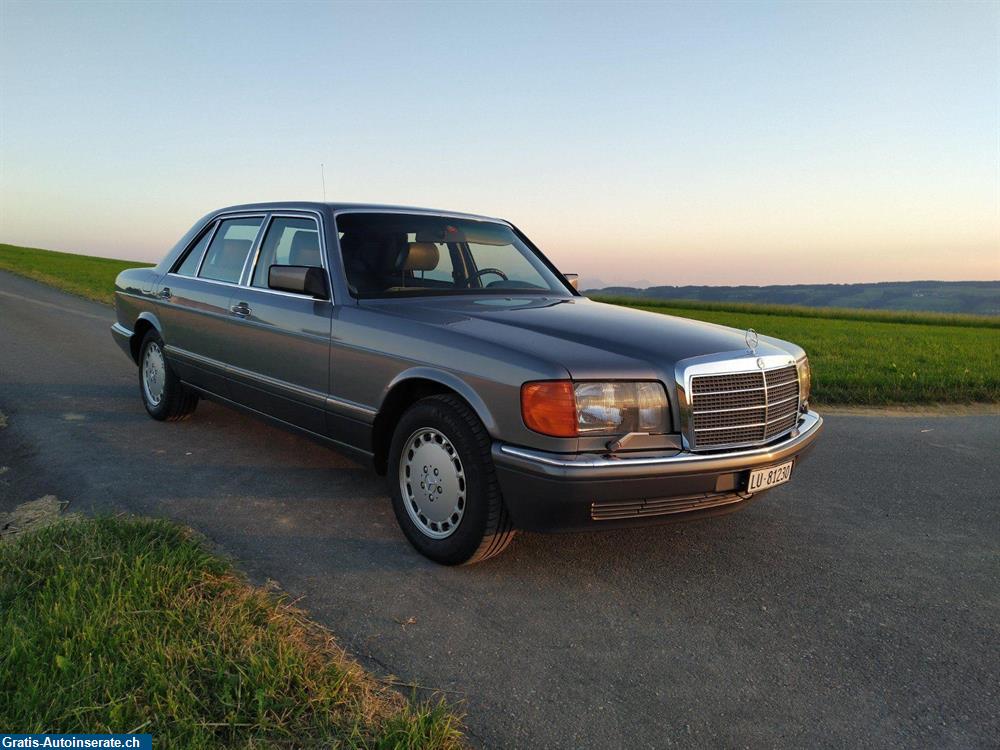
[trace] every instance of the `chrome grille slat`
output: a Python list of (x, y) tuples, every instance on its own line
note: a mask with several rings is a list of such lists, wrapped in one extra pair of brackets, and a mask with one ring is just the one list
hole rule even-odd
[(716, 391), (728, 391), (761, 388), (763, 384), (760, 372), (752, 372), (701, 376), (697, 379), (701, 382), (692, 385), (694, 393), (702, 393)]
[(793, 365), (784, 365), (763, 370), (692, 376), (690, 387), (690, 414), (689, 437), (694, 448), (709, 448), (760, 444), (793, 429), (798, 420), (800, 394), (797, 368)]
[[(744, 411), (754, 409), (764, 409), (766, 404), (762, 404), (722, 409), (710, 409), (699, 411), (693, 411), (694, 415), (722, 413), (738, 411)], [(784, 399), (776, 401), (769, 398), (767, 404), (767, 408), (771, 408), (782, 403), (793, 400), (797, 400), (797, 391), (796, 394)]]
[(708, 411), (714, 411), (735, 406), (756, 406), (763, 407), (765, 403), (764, 391), (762, 389), (750, 393), (744, 394), (737, 392), (718, 395), (698, 395), (699, 410)]
[(593, 520), (615, 520), (646, 516), (664, 515), (698, 510), (725, 505), (741, 501), (744, 497), (734, 493), (723, 493), (721, 494), (705, 494), (674, 498), (659, 498), (624, 501), (593, 502), (591, 508), (591, 516)]
[(762, 386), (759, 387), (736, 389), (702, 392), (697, 392), (699, 396), (718, 395), (736, 393), (741, 393), (755, 391), (762, 392), (766, 389)]
[(765, 426), (767, 423), (763, 421), (760, 422), (730, 425), (720, 427), (704, 428), (699, 428), (697, 432), (711, 432), (721, 430), (736, 429), (740, 429)]
[(768, 389), (768, 402), (770, 403), (787, 398), (797, 398), (798, 394), (798, 383), (788, 384)]
[(797, 384), (797, 380), (789, 380), (779, 383), (773, 383), (773, 384), (769, 382), (767, 386), (768, 390), (781, 387), (782, 386), (793, 384)]

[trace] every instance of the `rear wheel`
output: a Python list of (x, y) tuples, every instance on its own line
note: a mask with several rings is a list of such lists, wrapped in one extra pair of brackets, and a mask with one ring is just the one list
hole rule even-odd
[(156, 330), (151, 329), (146, 333), (140, 346), (139, 369), (139, 388), (144, 405), (149, 415), (155, 419), (163, 421), (179, 421), (189, 416), (196, 408), (198, 397), (195, 392), (183, 384), (171, 369), (164, 356), (162, 339)]
[(451, 565), (476, 563), (500, 553), (509, 545), (515, 534), (505, 508), (490, 454), (491, 439), (476, 414), (459, 398), (449, 395), (438, 395), (420, 400), (404, 414), (395, 430), (389, 457), (389, 486), (397, 519), (404, 533), (416, 549), (432, 560)]

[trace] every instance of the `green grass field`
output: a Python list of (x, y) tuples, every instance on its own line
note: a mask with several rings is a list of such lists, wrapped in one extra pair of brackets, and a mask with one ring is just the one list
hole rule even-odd
[(413, 704), (365, 673), (320, 628), (272, 594), (245, 584), (227, 562), (212, 554), (185, 529), (161, 520), (118, 518), (66, 519), (0, 543), (0, 728), (22, 732), (148, 732), (157, 748), (282, 748), (305, 747), (432, 749), (449, 750), (463, 746), (458, 719), (442, 704)]
[[(821, 404), (864, 405), (1000, 402), (1000, 318), (872, 311), (776, 307), (763, 305), (696, 303), (681, 304), (629, 300), (628, 305), (653, 312), (692, 318), (743, 329), (752, 327), (760, 333), (796, 342), (808, 352), (813, 371), (813, 401)], [(620, 298), (601, 301), (625, 302)]]
[[(753, 327), (761, 333), (797, 342), (809, 353), (814, 375), (813, 401), (820, 404), (871, 406), (942, 403), (1000, 402), (1000, 317), (918, 312), (899, 312), (769, 305), (594, 297), (604, 301), (741, 328)], [(101, 302), (110, 302), (114, 278), (121, 269), (142, 264), (0, 244), (0, 267)]]
[(5, 270), (33, 279), (86, 298), (109, 304), (113, 303), (113, 292), (114, 280), (118, 273), (127, 268), (152, 265), (142, 262), (117, 260), (4, 244), (0, 244), (0, 270)]

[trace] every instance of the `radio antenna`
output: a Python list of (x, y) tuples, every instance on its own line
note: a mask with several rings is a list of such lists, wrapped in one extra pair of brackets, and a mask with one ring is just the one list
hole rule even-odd
[(327, 199), (326, 197), (325, 174), (325, 167), (323, 163), (321, 163), (321, 177), (323, 196), (323, 200), (325, 203)]

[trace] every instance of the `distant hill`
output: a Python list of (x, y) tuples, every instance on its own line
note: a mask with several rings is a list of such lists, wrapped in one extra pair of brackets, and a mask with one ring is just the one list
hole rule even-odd
[(1000, 281), (947, 282), (943, 281), (915, 281), (848, 284), (809, 284), (762, 286), (655, 286), (643, 288), (614, 286), (588, 290), (584, 292), (608, 296), (626, 296), (642, 298), (801, 305), (805, 306), (958, 313), (988, 315), (1000, 315)]

